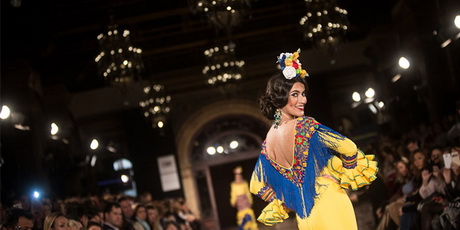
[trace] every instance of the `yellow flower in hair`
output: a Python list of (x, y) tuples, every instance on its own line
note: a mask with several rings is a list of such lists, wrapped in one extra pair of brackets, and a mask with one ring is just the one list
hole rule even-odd
[(294, 52), (292, 58), (293, 61), (297, 61), (298, 57), (299, 57), (299, 53), (298, 52)]
[(293, 65), (293, 61), (290, 59), (286, 59), (285, 62), (285, 66), (292, 66)]
[(309, 74), (305, 71), (307, 70), (302, 69), (301, 73), (300, 74), (301, 77), (304, 77), (308, 75)]

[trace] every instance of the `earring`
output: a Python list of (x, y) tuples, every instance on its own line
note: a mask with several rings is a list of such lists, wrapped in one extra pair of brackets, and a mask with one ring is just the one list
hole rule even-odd
[(274, 114), (274, 122), (273, 122), (275, 130), (278, 127), (281, 121), (281, 110), (277, 109)]

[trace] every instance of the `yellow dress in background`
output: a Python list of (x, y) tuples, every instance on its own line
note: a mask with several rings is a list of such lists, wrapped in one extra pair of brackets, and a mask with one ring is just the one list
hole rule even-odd
[(364, 155), (351, 140), (320, 124), (310, 117), (298, 117), (295, 132), (295, 148), (293, 164), (290, 168), (283, 167), (268, 157), (264, 144), (251, 179), (250, 191), (269, 203), (258, 218), (258, 221), (270, 226), (281, 222), (288, 217), (288, 209), (296, 212), (299, 229), (329, 230), (343, 229), (350, 230), (357, 229), (357, 225), (352, 204), (344, 188), (350, 188), (354, 190), (369, 184), (376, 178), (377, 168), (377, 162), (373, 161), (373, 155)]
[(237, 208), (237, 222), (239, 229), (250, 230), (257, 230), (258, 228), (254, 213), (251, 207), (253, 202), (252, 195), (249, 191), (249, 187), (246, 181), (239, 182), (241, 183), (233, 182), (231, 184), (231, 194), (230, 201), (231, 205)]

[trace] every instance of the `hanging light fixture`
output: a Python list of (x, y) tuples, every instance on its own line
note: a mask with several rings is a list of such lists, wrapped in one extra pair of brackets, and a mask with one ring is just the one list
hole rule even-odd
[(152, 124), (152, 127), (157, 128), (163, 128), (166, 124), (167, 116), (170, 112), (170, 106), (171, 96), (166, 94), (163, 85), (153, 83), (143, 88), (145, 95), (145, 99), (139, 102), (140, 107), (143, 108), (144, 117), (149, 118)]
[(245, 62), (242, 60), (238, 60), (235, 55), (235, 51), (236, 45), (232, 42), (224, 43), (224, 45), (217, 45), (204, 51), (207, 61), (207, 65), (203, 69), (203, 73), (207, 78), (207, 83), (210, 85), (222, 85), (220, 84), (235, 82), (243, 78), (244, 73), (243, 68)]
[(133, 46), (130, 40), (130, 30), (119, 30), (116, 24), (111, 24), (108, 28), (108, 32), (99, 34), (97, 37), (101, 51), (95, 59), (98, 69), (99, 75), (104, 78), (109, 85), (123, 86), (124, 89), (130, 83), (139, 79), (144, 67), (141, 57), (142, 50)]
[(199, 13), (205, 15), (207, 18), (209, 23), (216, 29), (225, 31), (229, 35), (231, 32), (232, 28), (240, 24), (242, 19), (249, 15), (249, 10), (251, 5), (249, 0), (189, 0), (189, 4), (192, 12), (195, 13)]
[(302, 28), (305, 39), (311, 42), (313, 46), (321, 48), (328, 48), (332, 53), (337, 46), (345, 40), (346, 31), (348, 30), (349, 24), (347, 17), (348, 12), (344, 9), (338, 7), (336, 0), (305, 0), (307, 10), (307, 14), (299, 20)]

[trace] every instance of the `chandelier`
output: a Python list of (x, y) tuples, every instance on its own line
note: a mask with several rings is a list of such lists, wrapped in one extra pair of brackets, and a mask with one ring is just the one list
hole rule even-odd
[(150, 120), (153, 128), (163, 128), (166, 123), (166, 118), (170, 111), (170, 106), (171, 96), (166, 94), (163, 85), (151, 83), (143, 89), (145, 95), (145, 99), (139, 102), (140, 107), (143, 109), (144, 117)]
[(97, 37), (99, 43), (100, 51), (99, 55), (94, 59), (97, 64), (99, 75), (107, 82), (111, 85), (122, 86), (126, 87), (130, 83), (139, 79), (144, 66), (141, 57), (142, 50), (133, 46), (132, 45), (130, 39), (130, 30), (118, 30), (116, 24), (113, 24), (108, 27), (108, 32), (99, 34)]
[(231, 32), (232, 28), (240, 24), (242, 19), (249, 15), (250, 4), (250, 0), (189, 0), (189, 4), (192, 12), (197, 13), (204, 14), (207, 18), (209, 23), (216, 29), (225, 31), (229, 35)]
[(313, 46), (320, 48), (326, 47), (332, 52), (341, 43), (344, 41), (346, 32), (348, 30), (349, 24), (347, 17), (347, 11), (338, 7), (336, 0), (305, 0), (307, 10), (307, 14), (299, 20), (302, 28), (304, 36), (307, 40), (311, 42)]
[(235, 56), (235, 43), (231, 42), (222, 45), (218, 45), (204, 51), (207, 61), (207, 65), (203, 69), (203, 73), (207, 78), (207, 83), (210, 85), (219, 85), (224, 83), (228, 83), (235, 82), (239, 80), (243, 77), (243, 67), (245, 63), (243, 60), (238, 60)]

